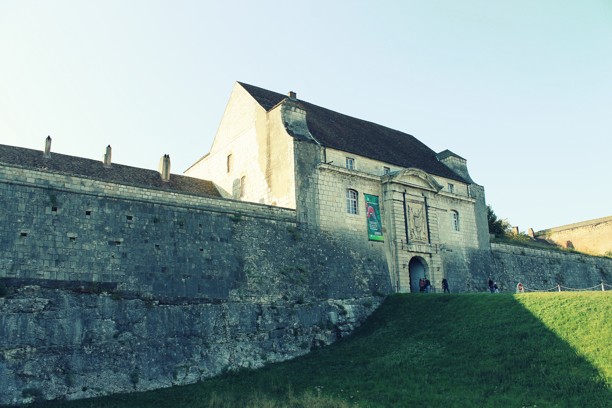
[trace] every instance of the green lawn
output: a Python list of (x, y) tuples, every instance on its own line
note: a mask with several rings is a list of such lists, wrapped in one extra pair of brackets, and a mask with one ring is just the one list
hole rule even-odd
[(383, 407), (612, 407), (612, 292), (564, 293), (504, 294), (420, 294), (391, 296), (354, 335), (335, 344), (292, 361), (271, 365), (259, 370), (229, 374), (197, 384), (156, 391), (65, 403), (46, 403), (45, 407)]

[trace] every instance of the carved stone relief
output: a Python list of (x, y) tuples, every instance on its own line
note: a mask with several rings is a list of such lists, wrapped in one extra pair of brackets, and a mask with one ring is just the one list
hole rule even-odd
[(417, 242), (426, 243), (428, 242), (427, 223), (427, 216), (425, 207), (423, 203), (410, 202), (408, 205), (408, 212), (409, 238), (410, 242)]

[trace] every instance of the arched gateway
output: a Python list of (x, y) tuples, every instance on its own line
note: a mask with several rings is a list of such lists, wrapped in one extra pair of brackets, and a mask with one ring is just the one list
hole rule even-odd
[(410, 289), (411, 293), (419, 293), (419, 281), (421, 278), (425, 278), (426, 274), (427, 266), (426, 262), (423, 258), (414, 256), (409, 263)]

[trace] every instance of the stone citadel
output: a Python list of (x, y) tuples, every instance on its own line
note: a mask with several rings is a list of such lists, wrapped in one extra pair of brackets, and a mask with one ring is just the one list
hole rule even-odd
[(102, 162), (54, 153), (50, 137), (41, 151), (0, 145), (0, 363), (0, 404), (16, 404), (39, 399), (78, 398), (191, 383), (227, 370), (257, 366), (298, 356), (347, 335), (376, 308), (388, 293), (417, 291), (419, 278), (430, 278), (434, 291), (440, 291), (442, 277), (449, 280), (452, 291), (482, 291), (492, 275), (506, 292), (520, 281), (535, 288), (548, 287), (558, 282), (577, 287), (611, 281), (612, 263), (609, 259), (495, 244), (489, 242), (484, 188), (472, 180), (463, 157), (447, 150), (437, 153), (409, 134), (347, 116), (298, 99), (295, 93), (285, 95), (236, 82), (210, 152), (181, 175), (171, 174), (169, 156), (161, 158), (159, 172), (112, 163), (112, 149), (107, 147)]

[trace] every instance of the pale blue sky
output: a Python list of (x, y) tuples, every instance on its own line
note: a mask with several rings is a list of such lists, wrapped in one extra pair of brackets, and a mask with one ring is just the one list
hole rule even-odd
[(612, 0), (414, 1), (218, 1), (159, 1), (0, 0), (0, 143), (42, 149), (46, 135), (53, 136), (53, 151), (101, 160), (106, 144), (113, 145), (113, 162), (154, 169), (163, 154), (171, 154), (173, 173), (179, 173), (208, 151), (235, 80), (283, 93), (294, 90), (300, 99), (409, 133), (437, 151), (449, 149), (466, 158), (473, 180), (485, 186), (487, 199), (499, 216), (522, 228), (540, 229), (612, 215), (611, 155), (612, 119)]

